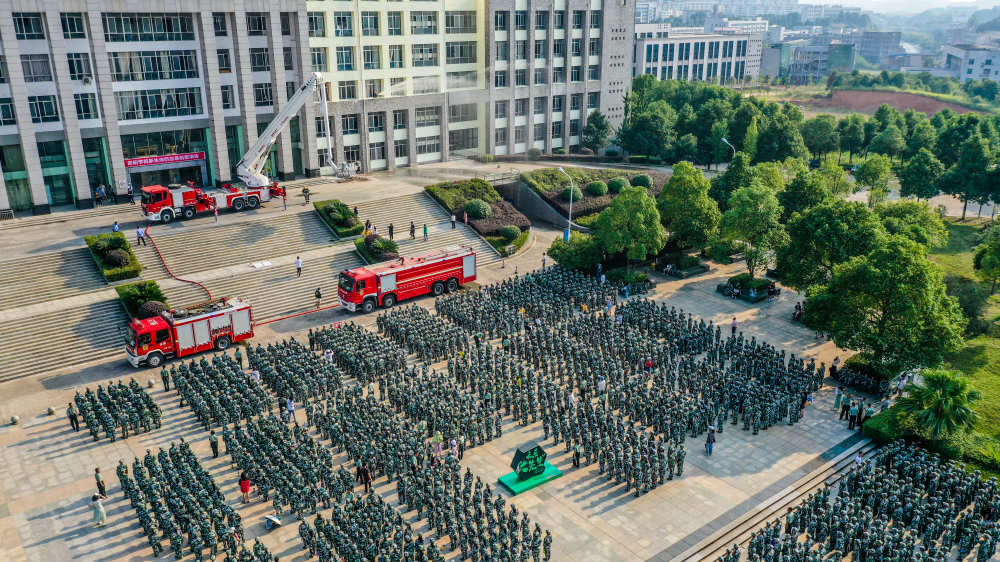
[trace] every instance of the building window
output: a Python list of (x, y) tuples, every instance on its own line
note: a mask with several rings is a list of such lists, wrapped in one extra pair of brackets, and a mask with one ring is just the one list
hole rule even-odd
[(393, 110), (393, 126), (394, 130), (406, 129), (406, 110)]
[(495, 31), (507, 31), (509, 24), (509, 12), (499, 11), (494, 13), (494, 25)]
[(415, 78), (414, 83), (414, 94), (419, 94), (440, 93), (440, 76), (425, 76)]
[(285, 70), (294, 70), (294, 60), (293, 51), (292, 47), (283, 47), (283, 51), (284, 67)]
[(402, 27), (402, 12), (388, 12), (387, 16), (388, 26), (388, 35), (393, 36), (398, 36), (402, 35), (401, 29)]
[(61, 13), (61, 23), (63, 34), (65, 39), (82, 39), (87, 37), (83, 16), (81, 13)]
[(281, 13), (279, 17), (280, 21), (281, 35), (286, 36), (291, 36), (291, 19), (289, 13)]
[[(200, 88), (175, 88), (171, 89), (146, 90), (121, 92), (115, 92), (118, 117), (119, 120), (130, 120), (193, 115), (198, 115), (203, 113), (202, 101)], [(269, 82), (266, 86), (270, 88)]]
[(589, 92), (587, 96), (588, 109), (599, 109), (599, 102), (600, 96), (599, 92)]
[(600, 76), (599, 65), (590, 65), (588, 75), (589, 80), (599, 80)]
[(515, 55), (517, 60), (526, 60), (527, 56), (527, 40), (517, 40), (515, 46), (516, 51)]
[(541, 84), (548, 84), (547, 80), (548, 76), (546, 68), (536, 68), (534, 74), (534, 84), (538, 85)]
[(386, 159), (385, 142), (381, 141), (379, 142), (374, 142), (370, 143), (370, 161), (384, 160)]
[(509, 43), (506, 41), (496, 41), (496, 52), (495, 61), (508, 61), (508, 50)]
[(504, 101), (496, 101), (495, 104), (495, 110), (494, 115), (495, 119), (506, 119), (508, 115), (508, 102)]
[(552, 112), (555, 113), (562, 112), (564, 104), (564, 96), (554, 96), (552, 99)]
[(368, 126), (368, 132), (383, 132), (385, 129), (385, 114), (381, 112), (367, 114)]
[(515, 127), (515, 144), (524, 144), (526, 141), (526, 137), (527, 127), (524, 125)]
[(348, 37), (353, 36), (353, 17), (351, 12), (334, 12), (335, 35), (338, 37)]
[(440, 135), (433, 136), (423, 137), (416, 139), (417, 147), (417, 154), (420, 155), (437, 153), (441, 152), (441, 148)]
[(403, 45), (389, 45), (389, 68), (403, 68)]
[(353, 145), (351, 146), (345, 146), (345, 160), (348, 162), (356, 162), (360, 161), (361, 157), (361, 149), (360, 145)]
[[(230, 73), (232, 68), (231, 63), (230, 53), (229, 49), (218, 49), (217, 54), (219, 69), (219, 73)], [(115, 73), (115, 60), (112, 58), (112, 72)], [(113, 57), (113, 54), (110, 55)]]
[(581, 66), (571, 66), (571, 76), (570, 78), (571, 82), (579, 82), (582, 80), (581, 75)]
[(4, 98), (0, 100), (0, 125), (16, 125), (16, 114), (14, 108), (12, 98)]
[[(109, 53), (109, 62), (112, 74), (112, 80), (116, 82), (195, 78), (199, 76), (195, 51), (143, 51), (139, 52), (115, 52)], [(228, 51), (225, 59), (228, 66)], [(220, 67), (222, 61), (220, 56)]]
[(406, 139), (399, 140), (394, 140), (394, 152), (395, 158), (404, 158), (408, 157), (408, 144)]
[(535, 123), (533, 130), (533, 141), (544, 141), (546, 138), (547, 127), (545, 123)]
[(504, 127), (495, 129), (495, 146), (506, 146), (508, 138), (508, 128)]
[(0, 55), (0, 83), (8, 83), (9, 79), (9, 73), (5, 56)]
[(250, 48), (251, 71), (256, 72), (270, 72), (270, 65), (269, 48)]
[(565, 67), (554, 67), (553, 72), (552, 79), (553, 83), (566, 83), (566, 76)]
[(478, 117), (478, 103), (468, 103), (470, 104), (449, 105), (449, 123), (455, 123), (471, 121), (475, 121)]
[(439, 65), (438, 50), (440, 45), (436, 44), (416, 44), (412, 46), (412, 67), (433, 67)]
[(580, 119), (575, 119), (570, 121), (570, 130), (569, 132), (570, 136), (579, 136), (580, 132)]
[(15, 29), (15, 35), (17, 40), (25, 40), (46, 39), (44, 25), (41, 13), (12, 13)]
[(336, 56), (337, 54), (337, 70), (342, 71), (353, 71), (355, 68), (354, 51), (354, 47), (337, 47)]
[(477, 30), (476, 20), (477, 14), (475, 11), (447, 11), (445, 15), (446, 34), (457, 33), (475, 33)]
[(561, 138), (563, 131), (563, 121), (552, 122), (552, 128), (551, 137), (554, 139)]
[(89, 53), (67, 53), (71, 80), (81, 80), (92, 77), (92, 72), (89, 57)]
[(527, 99), (516, 99), (515, 102), (515, 116), (527, 116)]
[(573, 29), (582, 29), (584, 20), (584, 11), (573, 11), (573, 15), (572, 26)]
[(289, 100), (297, 93), (298, 85), (296, 82), (286, 82), (286, 100)]
[(553, 41), (553, 56), (557, 58), (565, 57), (565, 47), (566, 43), (565, 39), (559, 39)]
[(253, 87), (255, 102), (255, 106), (260, 107), (269, 106), (273, 106), (273, 95), (271, 83), (255, 83)]
[(227, 22), (227, 18), (226, 14), (222, 13), (213, 13), (213, 24), (215, 36), (228, 36)]
[(554, 14), (554, 29), (558, 30), (565, 29), (566, 19), (566, 11), (555, 11)]
[(415, 113), (416, 127), (439, 126), (441, 123), (441, 107), (425, 107), (423, 108), (416, 108)]
[(381, 96), (383, 92), (383, 79), (365, 79), (366, 91), (367, 97), (372, 98), (376, 98)]
[(390, 88), (391, 90), (390, 95), (395, 96), (405, 96), (406, 92), (405, 77), (399, 77), (397, 78), (390, 78)]
[(580, 110), (582, 105), (582, 94), (573, 94), (570, 98), (570, 110)]
[(503, 88), (508, 87), (508, 71), (495, 71), (494, 76), (495, 88)]
[(571, 47), (572, 51), (572, 56), (582, 56), (582, 40), (578, 38), (576, 39), (572, 39)]
[(591, 56), (600, 55), (600, 38), (590, 38), (588, 45), (588, 54)]
[[(195, 40), (194, 22), (193, 17), (189, 14), (141, 13), (103, 13), (102, 17), (106, 42), (138, 42), (161, 41), (190, 41)], [(248, 14), (248, 29), (250, 24)]]
[(546, 110), (546, 98), (536, 97), (533, 102), (534, 115), (540, 115), (545, 114)]
[(248, 35), (253, 36), (262, 36), (266, 35), (267, 29), (267, 15), (260, 13), (248, 13), (246, 17), (247, 25)]
[(357, 99), (357, 81), (339, 81), (338, 85), (339, 95), (339, 99), (346, 100)]
[(543, 59), (547, 58), (548, 54), (547, 43), (545, 40), (536, 40), (534, 43), (534, 59)]
[(356, 114), (342, 115), (342, 123), (343, 135), (359, 134), (359, 116)]
[(225, 85), (221, 87), (222, 95), (222, 99), (223, 109), (235, 109), (235, 102), (234, 87), (231, 85)]
[(379, 12), (367, 11), (362, 13), (361, 19), (362, 25), (362, 36), (380, 36), (379, 23)]
[(527, 11), (520, 10), (515, 12), (515, 30), (527, 30)]
[(446, 64), (464, 64), (477, 62), (477, 41), (461, 41), (457, 42), (446, 42)]
[(467, 128), (469, 129), (453, 130), (449, 130), (449, 150), (461, 150), (478, 148), (478, 128)]
[(590, 17), (590, 29), (600, 29), (602, 25), (602, 15), (600, 10), (592, 10)]
[(35, 54), (33, 55), (20, 55), (25, 82), (37, 82), (52, 81), (52, 77), (51, 68), (48, 55), (44, 54)]
[(413, 11), (410, 16), (411, 24), (411, 34), (418, 35), (437, 34), (437, 12), (425, 11)]
[(535, 13), (535, 30), (547, 30), (548, 28), (549, 12), (537, 11)]
[(310, 37), (326, 37), (325, 12), (307, 12), (309, 38)]
[(82, 94), (74, 94), (74, 98), (78, 120), (98, 119), (100, 117), (97, 104), (96, 95), (93, 93), (86, 93)]
[(527, 69), (515, 69), (515, 86), (527, 86)]
[(311, 67), (312, 72), (324, 72), (328, 71), (328, 51), (326, 47), (310, 47)]

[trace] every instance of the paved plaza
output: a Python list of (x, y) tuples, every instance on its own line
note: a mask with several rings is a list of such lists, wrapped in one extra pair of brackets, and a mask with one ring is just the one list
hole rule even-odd
[[(297, 534), (298, 521), (286, 514), (286, 525), (268, 532), (261, 521), (272, 505), (257, 499), (248, 505), (240, 505), (236, 474), (227, 457), (212, 459), (206, 433), (187, 406), (181, 409), (177, 392), (164, 393), (156, 371), (133, 369), (120, 357), (79, 367), (68, 368), (0, 385), (0, 420), (20, 415), (20, 424), (0, 426), (0, 549), (3, 562), (73, 560), (100, 562), (150, 560), (152, 553), (114, 474), (119, 458), (131, 465), (133, 458), (186, 438), (244, 520), (248, 543), (257, 537), (283, 561), (308, 560)], [(703, 436), (686, 440), (687, 456), (683, 475), (637, 498), (622, 485), (598, 476), (597, 463), (575, 470), (565, 446), (543, 442), (551, 461), (565, 476), (508, 501), (554, 534), (553, 559), (578, 561), (671, 560), (861, 439), (835, 416), (831, 387), (824, 387), (796, 426), (779, 424), (755, 436), (727, 424), (711, 457), (703, 455)], [(790, 319), (798, 295), (786, 290), (775, 302), (752, 305), (715, 294), (715, 285), (741, 270), (742, 264), (714, 265), (710, 273), (682, 281), (656, 276), (656, 290), (647, 296), (726, 327), (735, 316), (746, 338), (753, 336), (797, 356), (829, 364), (841, 351)], [(103, 437), (95, 444), (86, 431), (72, 432), (63, 412), (76, 391), (132, 376), (141, 382), (158, 381), (150, 393), (164, 412), (162, 428), (112, 443)], [(463, 464), (488, 483), (509, 472), (509, 463), (517, 446), (543, 437), (540, 422), (522, 428), (506, 416), (503, 436), (466, 452)], [(422, 185), (451, 176), (449, 168), (403, 174), (382, 180), (325, 188), (313, 197), (367, 200), (416, 193)], [(533, 238), (516, 258), (484, 265), (478, 279), (483, 285), (540, 267), (542, 254), (560, 233), (556, 226), (533, 225)], [(357, 316), (337, 308), (261, 326), (254, 341), (268, 342), (294, 337), (304, 342), (307, 328), (351, 319), (374, 330), (375, 315)], [(107, 527), (93, 528), (88, 500), (95, 491), (93, 470), (100, 466), (108, 484)], [(395, 485), (376, 480), (376, 490), (396, 505)], [(99, 228), (69, 224), (68, 232)], [(29, 227), (15, 231), (19, 239), (27, 240)], [(47, 406), (59, 408), (55, 416), (46, 415)], [(419, 304), (432, 307), (433, 299), (420, 299)], [(160, 558), (172, 559), (173, 553), (167, 548)], [(425, 519), (413, 530), (427, 531)], [(346, 462), (346, 456), (335, 456), (335, 463)]]

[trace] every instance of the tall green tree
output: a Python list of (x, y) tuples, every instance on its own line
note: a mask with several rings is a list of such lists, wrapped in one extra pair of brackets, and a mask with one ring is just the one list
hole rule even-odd
[(716, 163), (716, 170), (718, 170), (718, 163), (726, 161), (732, 150), (726, 142), (726, 137), (728, 133), (728, 125), (726, 120), (721, 120), (713, 123), (707, 145), (711, 148), (711, 162)]
[(679, 162), (673, 166), (673, 174), (657, 200), (657, 207), (660, 213), (661, 220), (671, 239), (676, 241), (683, 247), (704, 248), (716, 234), (721, 215), (717, 203), (708, 196), (710, 185), (700, 170), (686, 162)]
[(826, 154), (839, 150), (840, 146), (840, 136), (837, 130), (837, 122), (834, 116), (826, 114), (821, 114), (804, 122), (801, 128), (803, 140), (807, 148), (815, 158), (822, 159)]
[(853, 185), (848, 181), (846, 172), (840, 165), (830, 160), (825, 160), (815, 172), (823, 181), (829, 191), (836, 197), (845, 197), (853, 192)]
[(777, 198), (783, 209), (782, 218), (783, 223), (787, 222), (793, 213), (798, 213), (829, 201), (834, 197), (818, 174), (807, 171), (802, 171), (789, 183), (785, 189), (777, 194)]
[(675, 148), (675, 155), (677, 159), (691, 161), (696, 159), (698, 152), (698, 138), (693, 134), (686, 134), (678, 139)]
[(909, 159), (899, 172), (900, 193), (901, 197), (915, 197), (919, 199), (929, 199), (936, 196), (940, 193), (937, 183), (938, 179), (945, 170), (944, 165), (926, 148), (920, 148), (918, 152)]
[(567, 268), (581, 270), (595, 270), (604, 255), (604, 249), (597, 237), (572, 231), (568, 242), (564, 242), (562, 237), (555, 238), (548, 251), (548, 255), (558, 263)]
[(624, 122), (617, 134), (618, 144), (631, 154), (655, 156), (663, 156), (672, 149), (676, 138), (675, 126), (677, 118), (675, 111), (664, 101), (658, 100), (649, 104), (639, 113), (633, 112), (628, 120)]
[(937, 131), (929, 121), (921, 121), (915, 125), (911, 134), (907, 142), (906, 158), (913, 158), (922, 149), (933, 151), (937, 135)]
[(751, 161), (754, 159), (757, 149), (758, 133), (757, 119), (755, 116), (747, 128), (743, 141), (743, 152), (746, 153)]
[(744, 152), (738, 152), (730, 163), (725, 171), (712, 178), (709, 195), (718, 205), (721, 211), (726, 211), (729, 199), (738, 188), (750, 186), (756, 177), (754, 167), (750, 165), (750, 158)]
[(741, 251), (746, 261), (748, 272), (752, 279), (758, 270), (768, 265), (773, 259), (775, 250), (786, 244), (788, 238), (781, 221), (782, 209), (774, 193), (755, 180), (750, 186), (741, 188), (735, 191), (729, 201), (728, 210), (723, 214), (720, 229), (724, 237), (736, 245)]
[(838, 347), (867, 353), (876, 364), (893, 372), (939, 365), (945, 355), (957, 351), (965, 343), (962, 336), (966, 321), (955, 298), (946, 295), (940, 267), (926, 259), (926, 247), (901, 236), (887, 236), (882, 244), (866, 256), (855, 257), (845, 263), (835, 266), (830, 282), (826, 285), (812, 287), (807, 293), (805, 318), (807, 326), (814, 330), (828, 333)]
[(609, 145), (613, 130), (609, 122), (600, 110), (596, 109), (588, 115), (586, 123), (581, 132), (581, 146), (592, 150), (596, 153)]
[(599, 215), (593, 226), (594, 235), (600, 240), (606, 252), (612, 254), (624, 251), (630, 260), (642, 260), (648, 255), (657, 253), (664, 247), (668, 239), (667, 234), (661, 222), (655, 199), (648, 194), (646, 188), (639, 186), (631, 186), (622, 189), (618, 196), (613, 199), (611, 205)]
[[(789, 112), (781, 111), (768, 121), (758, 140), (757, 152), (755, 162), (784, 160), (790, 157), (803, 158), (808, 158), (808, 150), (803, 141), (798, 122), (794, 119), (801, 116), (801, 112), (795, 108), (795, 112)], [(789, 107), (794, 104), (787, 104), (783, 107)]]
[(997, 280), (1000, 276), (1000, 230), (994, 221), (991, 226), (985, 229), (981, 237), (980, 244), (976, 249), (973, 262), (974, 268), (981, 280), (992, 283), (990, 294), (995, 294)]
[(857, 114), (853, 114), (841, 120), (838, 124), (838, 129), (840, 133), (841, 150), (849, 153), (850, 162), (853, 162), (853, 155), (862, 151), (864, 146), (865, 137), (864, 120), (862, 116)]
[(900, 129), (894, 124), (890, 124), (877, 135), (872, 141), (868, 148), (870, 152), (882, 154), (890, 158), (890, 162), (894, 158), (903, 154), (906, 148), (906, 143), (903, 135)]
[(977, 132), (962, 143), (956, 163), (945, 171), (938, 179), (938, 186), (941, 192), (954, 196), (963, 202), (963, 208), (962, 221), (966, 216), (968, 202), (984, 199), (987, 194), (986, 187), (991, 183), (990, 172), (993, 156), (986, 141)]
[(979, 415), (973, 410), (973, 406), (983, 398), (983, 394), (972, 388), (971, 383), (957, 371), (926, 369), (920, 373), (920, 382), (909, 382), (904, 388), (904, 395), (897, 399), (897, 405), (903, 414), (911, 417), (926, 436), (936, 440), (944, 439), (957, 433), (972, 433), (979, 421)]
[(790, 242), (777, 252), (777, 267), (781, 274), (781, 283), (801, 292), (814, 285), (824, 285), (829, 283), (835, 266), (846, 262), (852, 258), (869, 254), (878, 246), (885, 233), (878, 216), (863, 203), (834, 200), (809, 209), (802, 213), (791, 217), (786, 226)]
[(929, 248), (941, 247), (947, 244), (948, 238), (948, 231), (944, 222), (937, 213), (928, 203), (909, 200), (899, 200), (901, 201), (886, 202), (876, 205), (874, 211), (880, 218), (884, 227), (889, 234), (898, 234), (906, 237)]
[(891, 164), (887, 156), (876, 154), (857, 166), (855, 174), (856, 183), (869, 190), (868, 196), (869, 206), (873, 206), (877, 203), (885, 200), (888, 194), (888, 186), (891, 175)]

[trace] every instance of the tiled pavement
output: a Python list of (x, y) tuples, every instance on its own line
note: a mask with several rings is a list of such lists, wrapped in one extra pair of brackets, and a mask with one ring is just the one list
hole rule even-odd
[[(597, 476), (596, 464), (574, 470), (565, 448), (546, 445), (551, 460), (566, 476), (509, 501), (555, 534), (553, 559), (577, 562), (631, 560), (668, 560), (781, 488), (807, 474), (855, 434), (835, 420), (830, 389), (823, 389), (798, 425), (774, 427), (755, 437), (727, 424), (711, 457), (704, 456), (700, 439), (689, 440), (684, 475), (637, 499), (622, 487)], [(248, 539), (258, 536), (282, 560), (304, 561), (295, 523), (266, 533), (260, 519), (271, 508), (258, 501), (248, 506), (237, 505), (236, 474), (224, 459), (211, 460), (205, 433), (187, 409), (178, 409), (176, 392), (165, 394), (158, 388), (151, 393), (165, 411), (164, 428), (123, 441), (92, 443), (85, 431), (73, 434), (63, 416), (26, 418), (21, 425), (0, 427), (0, 550), (0, 560), (15, 562), (150, 560), (151, 554), (131, 508), (122, 496), (113, 470), (120, 458), (131, 460), (181, 437), (191, 440), (201, 459), (245, 519)], [(788, 319), (796, 297), (786, 293), (774, 303), (751, 306), (715, 295), (714, 284), (740, 268), (736, 264), (687, 281), (663, 281), (652, 295), (693, 314), (727, 324), (735, 314), (745, 335), (754, 335), (798, 355), (829, 362), (838, 351), (829, 342), (814, 340), (811, 333)], [(464, 463), (488, 482), (509, 471), (509, 461), (517, 445), (542, 436), (539, 423), (521, 429), (508, 420), (503, 437), (466, 453)], [(92, 528), (87, 500), (94, 491), (93, 467), (101, 466), (111, 498), (107, 506), (109, 525), (101, 529)], [(395, 494), (384, 481), (376, 488), (394, 502)], [(136, 375), (144, 380), (153, 374), (142, 370)]]

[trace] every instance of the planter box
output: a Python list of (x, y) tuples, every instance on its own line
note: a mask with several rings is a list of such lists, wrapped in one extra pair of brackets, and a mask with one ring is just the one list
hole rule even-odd
[(712, 268), (707, 264), (701, 264), (701, 265), (684, 270), (678, 270), (671, 274), (672, 276), (680, 279), (684, 279), (705, 273), (710, 272)]
[[(766, 290), (762, 294), (758, 294), (751, 299), (748, 293), (741, 292), (741, 294), (738, 298), (751, 304), (755, 304), (759, 302), (767, 300), (768, 296)], [(729, 284), (717, 284), (716, 292), (723, 293), (724, 290)], [(781, 287), (775, 287), (775, 297), (780, 296), (781, 292)]]

